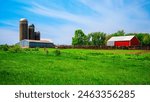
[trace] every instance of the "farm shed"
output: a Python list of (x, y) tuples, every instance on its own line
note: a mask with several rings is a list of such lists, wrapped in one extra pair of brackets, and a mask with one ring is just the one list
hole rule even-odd
[(47, 48), (54, 47), (55, 46), (52, 42), (45, 40), (31, 40), (26, 39), (22, 40), (18, 43), (16, 43), (22, 47), (27, 48), (36, 48), (34, 47)]
[(119, 46), (117, 47), (123, 46), (127, 46), (125, 47), (132, 46), (139, 46), (140, 44), (140, 42), (137, 37), (133, 36), (117, 36), (115, 37), (111, 37), (107, 42), (107, 46)]

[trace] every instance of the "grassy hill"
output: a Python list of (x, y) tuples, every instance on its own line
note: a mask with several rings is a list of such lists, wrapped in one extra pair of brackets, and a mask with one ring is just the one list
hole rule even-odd
[(100, 85), (108, 84), (121, 85), (130, 85), (135, 84), (137, 85), (142, 84), (147, 85), (145, 84), (150, 84), (150, 51), (138, 50), (95, 50), (73, 49), (66, 49), (60, 50), (60, 56), (59, 54), (59, 49), (58, 52), (54, 49), (49, 49), (46, 51), (43, 49), (35, 50), (31, 49), (27, 49), (20, 52), (14, 53), (10, 51), (0, 51), (0, 84), (6, 84), (10, 85), (15, 84), (20, 85), (24, 84), (25, 85), (52, 85)]

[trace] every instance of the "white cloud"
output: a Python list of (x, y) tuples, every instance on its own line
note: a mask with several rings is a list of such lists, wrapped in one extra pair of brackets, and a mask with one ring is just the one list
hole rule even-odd
[(24, 9), (33, 13), (49, 17), (53, 17), (61, 19), (70, 21), (75, 23), (82, 24), (87, 24), (85, 23), (89, 24), (93, 23), (93, 19), (92, 21), (91, 17), (89, 17), (81, 15), (76, 15), (72, 13), (67, 12), (62, 10), (61, 11), (52, 9), (49, 7), (44, 6), (34, 2), (33, 1), (32, 6), (31, 8), (26, 8)]
[(88, 7), (92, 10), (96, 12), (96, 13), (90, 16), (81, 15), (77, 15), (72, 12), (73, 13), (68, 12), (63, 9), (61, 10), (53, 9), (50, 7), (33, 2), (32, 3), (32, 7), (30, 8), (24, 8), (27, 10), (33, 13), (44, 16), (58, 18), (64, 20), (70, 21), (69, 25), (63, 24), (65, 25), (59, 25), (56, 27), (51, 27), (51, 25), (46, 24), (46, 26), (40, 26), (41, 30), (44, 34), (48, 34), (49, 33), (53, 35), (54, 42), (61, 43), (61, 44), (66, 43), (72, 44), (71, 43), (71, 39), (73, 35), (75, 29), (81, 28), (82, 29), (87, 33), (93, 32), (96, 31), (102, 31), (108, 33), (117, 32), (115, 31), (123, 29), (127, 32), (150, 32), (148, 29), (142, 26), (146, 26), (150, 27), (150, 22), (148, 18), (148, 14), (142, 8), (142, 6), (150, 2), (144, 3), (140, 3), (134, 0), (127, 4), (125, 4), (125, 0), (80, 0), (81, 3)]
[[(120, 29), (124, 29), (128, 31), (126, 32), (132, 31), (130, 32), (139, 31), (150, 31), (150, 30), (144, 29), (140, 26), (149, 26), (150, 28), (150, 24), (148, 12), (145, 11), (142, 7), (145, 5), (150, 3), (150, 2), (146, 2), (142, 0), (139, 0), (137, 3), (137, 0), (133, 0), (128, 3), (125, 3), (126, 0), (80, 0), (81, 2), (82, 3), (98, 13), (100, 18), (99, 20), (101, 24), (100, 27), (104, 28), (107, 33), (107, 31), (111, 32), (115, 30), (114, 29), (118, 30)], [(98, 20), (97, 18), (96, 20)], [(136, 29), (137, 28), (139, 29)]]
[(44, 24), (46, 25), (42, 24), (38, 26), (40, 27), (38, 28), (41, 33), (41, 38), (46, 38), (50, 39), (56, 44), (71, 44), (71, 41), (74, 34), (75, 29), (76, 31), (77, 26), (71, 25), (66, 25), (60, 26), (62, 25), (58, 26), (60, 25), (56, 26), (50, 26), (46, 24)]
[[(44, 4), (46, 2), (39, 3), (38, 1), (34, 1), (30, 2), (22, 1), (21, 2), (26, 4), (30, 6), (28, 7), (23, 7), (26, 13), (27, 12), (31, 14), (26, 17), (34, 15), (41, 16), (39, 17), (44, 16), (50, 19), (50, 21), (52, 17), (60, 20), (67, 21), (67, 23), (61, 25), (57, 24), (53, 25), (46, 22), (35, 22), (35, 25), (41, 33), (41, 37), (44, 38), (52, 39), (53, 42), (57, 44), (71, 44), (72, 36), (74, 35), (74, 31), (79, 28), (83, 29), (83, 31), (87, 34), (91, 32), (100, 31), (108, 33), (112, 33), (117, 31), (123, 29), (127, 32), (150, 32), (150, 25), (149, 16), (148, 12), (143, 9), (144, 6), (150, 3), (150, 1), (146, 0), (78, 0), (83, 6), (87, 7), (90, 12), (94, 12), (89, 16), (89, 14), (86, 15), (82, 14), (75, 14), (74, 11), (70, 12), (65, 9), (64, 10), (62, 6), (57, 8), (62, 8), (60, 9), (55, 9), (48, 5)], [(10, 21), (6, 24), (13, 26), (12, 22)], [(3, 29), (3, 38), (5, 33)], [(13, 39), (16, 39), (18, 35), (14, 35), (17, 36)], [(13, 34), (17, 32), (12, 31)], [(80, 10), (84, 11), (81, 7)], [(33, 21), (28, 21), (30, 22), (34, 22), (34, 18)], [(88, 10), (84, 12), (88, 13)], [(21, 1), (17, 0), (15, 0), (19, 2)], [(7, 38), (6, 36), (4, 39)]]
[[(16, 28), (18, 27), (19, 21), (13, 20), (7, 20), (3, 21), (0, 21), (0, 23), (4, 24), (5, 25), (10, 26)], [(17, 22), (18, 22), (18, 23), (17, 24)]]
[(15, 44), (15, 43), (19, 42), (19, 32), (18, 31), (6, 28), (2, 28), (4, 29), (0, 29), (0, 44)]

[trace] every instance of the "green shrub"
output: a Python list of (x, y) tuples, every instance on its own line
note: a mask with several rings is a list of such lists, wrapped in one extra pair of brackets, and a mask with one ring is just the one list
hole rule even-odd
[(29, 48), (24, 48), (24, 51), (31, 51), (31, 49)]
[(32, 48), (32, 51), (39, 51), (39, 48), (37, 46), (36, 48)]
[(6, 44), (4, 45), (0, 45), (0, 50), (4, 51), (8, 51), (9, 50), (9, 46)]
[(49, 55), (49, 52), (47, 48), (44, 48), (44, 51), (46, 55)]
[(18, 45), (14, 45), (10, 47), (9, 50), (10, 52), (17, 53), (22, 51), (21, 47)]
[(61, 55), (61, 53), (59, 49), (56, 49), (54, 52), (55, 56), (57, 56)]

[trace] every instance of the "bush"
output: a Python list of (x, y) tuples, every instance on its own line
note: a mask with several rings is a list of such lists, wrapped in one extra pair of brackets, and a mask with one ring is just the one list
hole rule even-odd
[(35, 48), (33, 48), (32, 51), (39, 51), (39, 48), (37, 47)]
[(9, 50), (9, 46), (6, 44), (4, 45), (0, 45), (0, 50), (4, 51), (8, 51)]
[(54, 52), (55, 56), (59, 56), (61, 53), (59, 49), (56, 49)]
[(24, 51), (31, 51), (31, 49), (29, 48), (24, 48)]
[(46, 55), (49, 55), (49, 52), (47, 48), (44, 48), (44, 51)]
[(10, 52), (17, 53), (22, 51), (21, 47), (18, 45), (14, 45), (10, 47), (9, 50)]

